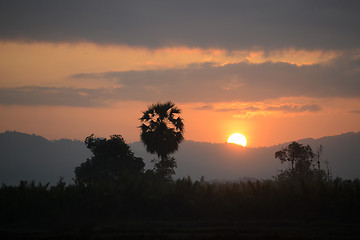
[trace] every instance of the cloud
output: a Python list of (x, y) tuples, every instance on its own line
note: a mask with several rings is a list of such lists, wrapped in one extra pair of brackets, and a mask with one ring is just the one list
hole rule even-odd
[(0, 88), (0, 104), (5, 105), (21, 105), (34, 106), (38, 105), (59, 106), (91, 107), (99, 107), (107, 105), (113, 98), (111, 92), (107, 89), (88, 89), (80, 88), (76, 89), (70, 88), (46, 87), (27, 86), (27, 87), (4, 88)]
[(202, 110), (200, 111), (207, 110), (211, 110), (215, 107), (212, 105), (203, 105), (199, 107), (196, 107), (193, 109), (198, 110)]
[[(35, 106), (39, 105), (56, 106), (89, 107), (104, 107), (117, 101), (136, 100), (140, 99), (139, 94), (124, 94), (128, 91), (122, 88), (84, 89), (63, 88), (53, 87), (28, 87), (6, 88), (0, 89), (0, 105), (18, 105)], [(250, 106), (248, 105), (254, 103), (249, 103), (244, 106), (229, 105), (229, 108), (219, 107), (213, 104), (202, 105), (193, 109), (203, 111), (207, 110), (221, 112), (235, 112), (237, 117), (241, 117), (244, 115), (251, 113), (259, 113), (280, 111), (284, 113), (320, 112), (322, 108), (319, 104), (279, 104), (275, 105), (257, 104)], [(156, 101), (156, 97), (144, 94), (142, 97), (147, 98), (147, 101)], [(359, 113), (359, 111), (353, 111), (353, 113)]]
[(321, 106), (320, 106), (316, 104), (300, 105), (288, 104), (283, 104), (285, 105), (275, 106), (269, 106), (264, 108), (263, 110), (266, 111), (273, 111), (292, 112), (296, 112), (294, 113), (303, 112), (317, 112), (321, 110), (322, 109)]
[(91, 79), (107, 79), (118, 82), (124, 91), (122, 96), (132, 93), (132, 97), (138, 96), (141, 98), (136, 100), (150, 100), (159, 97), (165, 99), (173, 99), (174, 101), (191, 102), (245, 101), (243, 102), (263, 101), (267, 99), (275, 99), (283, 97), (309, 97), (322, 98), (331, 97), (356, 98), (360, 97), (360, 90), (359, 73), (360, 59), (356, 59), (352, 54), (347, 54), (326, 65), (318, 64), (307, 66), (301, 66), (285, 63), (277, 63), (267, 62), (259, 64), (252, 64), (245, 62), (221, 66), (211, 63), (189, 65), (185, 68), (176, 69), (138, 71), (110, 72), (101, 73), (79, 74), (72, 77)]
[(2, 1), (0, 5), (0, 39), (5, 40), (60, 42), (93, 42), (101, 44), (122, 44), (155, 48), (166, 46), (184, 46), (208, 48), (241, 49), (257, 47), (272, 49), (282, 48), (286, 47), (320, 49), (346, 49), (359, 48), (360, 44), (360, 18), (358, 12), (360, 1), (338, 1), (334, 0), (318, 1), (217, 1), (200, 0), (196, 1), (148, 1), (144, 0), (120, 1), (113, 0), (109, 1), (82, 0), (76, 1), (67, 0), (57, 1), (24, 1)]
[[(82, 81), (100, 81), (109, 80), (113, 82), (114, 87), (92, 88), (66, 88), (28, 86), (12, 88), (0, 88), (0, 104), (41, 105), (92, 106), (104, 106), (119, 101), (133, 100), (150, 102), (172, 100), (176, 102), (201, 102), (205, 104), (217, 102), (260, 102), (270, 99), (276, 99), (288, 97), (329, 98), (335, 97), (344, 98), (360, 98), (360, 88), (359, 73), (360, 59), (352, 54), (347, 54), (326, 65), (321, 64), (297, 66), (292, 64), (267, 62), (259, 64), (253, 64), (245, 62), (220, 66), (212, 63), (198, 64), (192, 64), (180, 69), (111, 72), (97, 73), (80, 73), (72, 76), (72, 80), (82, 79)], [(266, 110), (299, 111), (315, 111), (320, 110), (312, 104), (304, 106), (285, 106)]]
[(221, 103), (219, 107), (215, 106), (211, 108), (200, 109), (198, 108), (195, 110), (211, 110), (219, 112), (234, 112), (234, 117), (238, 118), (252, 116), (256, 114), (265, 114), (273, 112), (277, 112), (290, 113), (318, 112), (322, 110), (321, 106), (317, 104), (298, 104), (290, 103), (286, 104), (252, 103), (238, 103), (237, 107), (235, 102), (230, 104), (225, 104), (229, 107), (225, 107)]

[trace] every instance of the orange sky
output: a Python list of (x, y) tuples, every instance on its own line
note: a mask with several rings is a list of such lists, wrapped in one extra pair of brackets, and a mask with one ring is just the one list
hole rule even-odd
[[(236, 132), (242, 132), (247, 138), (249, 147), (268, 146), (297, 139), (309, 137), (318, 138), (324, 136), (359, 130), (359, 116), (343, 111), (320, 113), (314, 115), (310, 114), (302, 114), (292, 115), (277, 113), (266, 116), (260, 114), (248, 119), (235, 118), (228, 114), (192, 110), (191, 106), (178, 104), (182, 108), (186, 128), (185, 137), (189, 140), (213, 142), (225, 142), (230, 134)], [(138, 123), (137, 119), (147, 103), (139, 102), (122, 102), (111, 108), (79, 108), (58, 106), (54, 107), (40, 106), (35, 107), (21, 106), (1, 106), (0, 110), (5, 117), (1, 119), (1, 131), (10, 130), (15, 130), (28, 133), (35, 133), (51, 139), (67, 138), (74, 139), (83, 139), (92, 133), (106, 137), (112, 134), (120, 133), (129, 142), (139, 140)]]
[[(251, 65), (269, 62), (294, 64), (299, 67), (314, 65), (331, 65), (333, 60), (342, 56), (340, 51), (280, 49), (267, 52), (257, 49), (229, 51), (222, 49), (211, 49), (191, 48), (182, 46), (153, 49), (119, 45), (98, 45), (90, 43), (64, 44), (8, 42), (2, 41), (0, 45), (0, 88), (13, 88), (27, 86), (80, 88), (95, 89), (99, 87), (111, 89), (122, 85), (118, 82), (108, 78), (74, 78), (73, 76), (80, 73), (91, 73), (137, 71), (171, 69), (185, 69), (188, 65), (210, 62), (215, 66), (224, 66), (231, 64), (244, 62)], [(183, 111), (182, 115), (185, 120), (185, 138), (189, 140), (212, 142), (225, 142), (231, 133), (240, 132), (247, 137), (249, 147), (268, 146), (308, 137), (316, 138), (351, 131), (360, 131), (360, 114), (356, 111), (360, 110), (360, 102), (358, 98), (298, 97), (275, 98), (262, 101), (201, 101), (189, 102), (175, 101)], [(155, 95), (153, 101), (115, 100), (104, 106), (78, 106), (37, 104), (33, 105), (19, 104), (0, 104), (0, 131), (13, 130), (41, 135), (50, 139), (68, 138), (81, 140), (93, 133), (99, 136), (107, 137), (112, 134), (122, 134), (127, 142), (139, 141), (138, 119), (147, 106), (156, 101)], [(303, 106), (322, 106), (319, 110), (305, 110)], [(238, 88), (242, 84), (234, 86), (229, 82), (223, 89)], [(203, 93), (199, 88), (199, 97)]]

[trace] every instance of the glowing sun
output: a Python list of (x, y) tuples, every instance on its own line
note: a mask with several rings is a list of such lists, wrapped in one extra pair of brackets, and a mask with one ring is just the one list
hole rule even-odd
[(228, 138), (227, 142), (230, 143), (236, 144), (245, 147), (247, 143), (247, 141), (244, 135), (243, 135), (239, 133), (235, 133), (233, 134)]

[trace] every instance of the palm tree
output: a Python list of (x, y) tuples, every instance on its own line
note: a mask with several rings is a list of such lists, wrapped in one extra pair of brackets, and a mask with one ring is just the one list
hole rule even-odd
[(155, 164), (155, 172), (163, 177), (168, 178), (175, 173), (174, 170), (176, 163), (174, 158), (168, 155), (178, 150), (179, 145), (184, 138), (183, 136), (184, 128), (183, 120), (179, 115), (182, 111), (174, 105), (175, 104), (170, 101), (165, 103), (157, 103), (149, 106), (147, 110), (143, 112), (143, 116), (139, 119), (142, 125), (138, 127), (141, 129), (141, 139), (145, 146), (147, 151), (152, 154), (156, 153), (161, 160)]

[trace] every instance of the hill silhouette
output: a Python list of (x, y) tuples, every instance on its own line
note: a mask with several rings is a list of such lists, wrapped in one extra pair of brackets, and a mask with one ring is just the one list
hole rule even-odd
[(59, 177), (63, 177), (66, 182), (71, 183), (74, 176), (74, 168), (84, 161), (90, 156), (90, 152), (85, 146), (83, 141), (64, 139), (50, 141), (38, 135), (8, 131), (0, 134), (0, 182), (13, 185), (18, 184), (20, 180), (48, 182), (52, 184), (58, 181)]
[[(22, 180), (48, 182), (55, 184), (61, 175), (67, 183), (71, 183), (74, 176), (74, 168), (84, 161), (90, 156), (90, 152), (82, 141), (65, 139), (50, 141), (41, 136), (11, 131), (0, 133), (0, 183), (16, 185)], [(275, 175), (279, 169), (284, 168), (274, 157), (274, 153), (290, 143), (285, 143), (270, 147), (250, 148), (244, 148), (232, 144), (185, 141), (180, 146), (179, 151), (174, 154), (178, 164), (175, 178), (189, 176), (194, 179), (200, 179), (203, 175), (206, 180), (238, 180), (242, 178), (249, 178), (268, 179)], [(308, 144), (315, 150), (321, 144), (324, 149), (323, 159), (327, 159), (333, 175), (346, 179), (360, 178), (360, 147), (360, 132), (352, 132), (343, 134), (315, 139), (310, 138), (298, 140), (299, 143)], [(147, 169), (154, 167), (150, 161), (157, 157), (147, 153), (141, 141), (129, 144), (136, 157), (143, 157)]]

